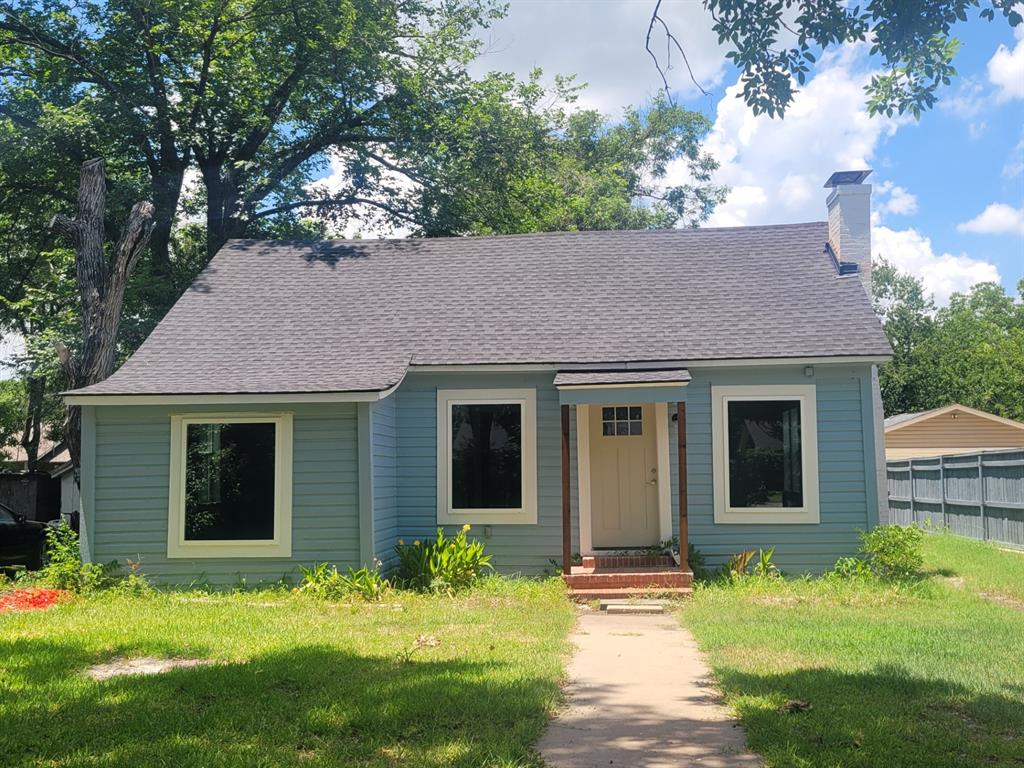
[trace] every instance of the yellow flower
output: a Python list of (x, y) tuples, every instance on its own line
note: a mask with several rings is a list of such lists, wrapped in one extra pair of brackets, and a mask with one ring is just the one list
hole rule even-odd
[(471, 525), (467, 523), (463, 525), (462, 530), (463, 532), (467, 532), (471, 529)]
[(404, 546), (404, 539), (400, 539), (399, 538), (398, 543), (400, 546)]
[(420, 542), (419, 540), (415, 540), (414, 542), (414, 546), (420, 546)]

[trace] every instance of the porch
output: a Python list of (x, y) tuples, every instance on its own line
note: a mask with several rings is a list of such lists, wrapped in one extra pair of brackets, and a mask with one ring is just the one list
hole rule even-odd
[[(687, 560), (688, 546), (685, 389), (691, 378), (685, 369), (645, 370), (561, 371), (555, 378), (561, 410), (562, 552), (563, 578), (576, 599), (617, 598), (643, 594), (689, 594), (693, 576)], [(573, 471), (571, 459), (574, 436), (577, 462), (578, 536), (573, 537), (572, 514)], [(677, 467), (670, 467), (669, 413), (677, 423)], [(678, 558), (664, 550), (663, 545), (673, 539), (673, 517), (678, 523)], [(674, 509), (671, 505), (673, 468), (677, 479), (678, 501)], [(576, 430), (572, 433), (574, 411)]]

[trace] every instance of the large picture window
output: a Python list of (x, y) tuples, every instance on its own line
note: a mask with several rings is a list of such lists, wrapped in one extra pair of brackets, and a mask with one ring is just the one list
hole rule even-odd
[(439, 390), (438, 395), (438, 522), (444, 524), (461, 524), (467, 522), (484, 522), (492, 524), (536, 522), (536, 471), (535, 390)]
[(712, 388), (715, 520), (722, 523), (814, 523), (819, 521), (818, 497), (815, 390), (813, 386), (741, 386)]
[(168, 549), (168, 557), (291, 556), (291, 418), (290, 414), (228, 415), (174, 416), (171, 425), (171, 450), (172, 454)]

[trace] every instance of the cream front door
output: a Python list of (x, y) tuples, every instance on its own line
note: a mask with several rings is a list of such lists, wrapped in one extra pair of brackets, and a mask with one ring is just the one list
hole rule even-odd
[(658, 544), (660, 536), (658, 501), (658, 463), (654, 404), (639, 405), (593, 405), (589, 409), (592, 546), (596, 548), (637, 548)]

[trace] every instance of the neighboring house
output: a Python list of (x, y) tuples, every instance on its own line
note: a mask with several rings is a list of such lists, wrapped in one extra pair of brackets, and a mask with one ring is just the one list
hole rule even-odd
[(884, 423), (887, 460), (938, 456), (998, 449), (1024, 448), (1024, 423), (1008, 419), (958, 404), (950, 405), (922, 412), (901, 414), (887, 418)]
[(830, 178), (829, 222), (704, 230), (575, 232), (509, 236), (303, 243), (232, 241), (221, 250), (135, 354), (110, 379), (67, 396), (82, 408), (83, 549), (92, 560), (139, 559), (147, 575), (169, 582), (277, 579), (304, 564), (327, 561), (343, 567), (393, 559), (394, 545), (470, 523), (503, 572), (537, 573), (574, 555), (649, 547), (679, 534), (717, 564), (739, 550), (775, 545), (778, 564), (789, 571), (821, 571), (858, 548), (858, 534), (878, 521), (882, 438), (875, 366), (892, 354), (865, 292), (870, 283), (869, 192), (863, 171)]
[(73, 466), (68, 449), (61, 444), (62, 450), (54, 459), (54, 467), (50, 472), (51, 477), (59, 481), (60, 485), (60, 518), (72, 525), (77, 525), (77, 515), (80, 511), (80, 491), (79, 486), (75, 481)]
[[(11, 471), (27, 471), (28, 459), (26, 449), (18, 442), (17, 444), (0, 447), (0, 463), (3, 469)], [(55, 465), (55, 456), (63, 450), (63, 442), (52, 441), (44, 435), (40, 436), (37, 452), (37, 471), (49, 472)], [(44, 432), (50, 432), (50, 427), (44, 427)]]

